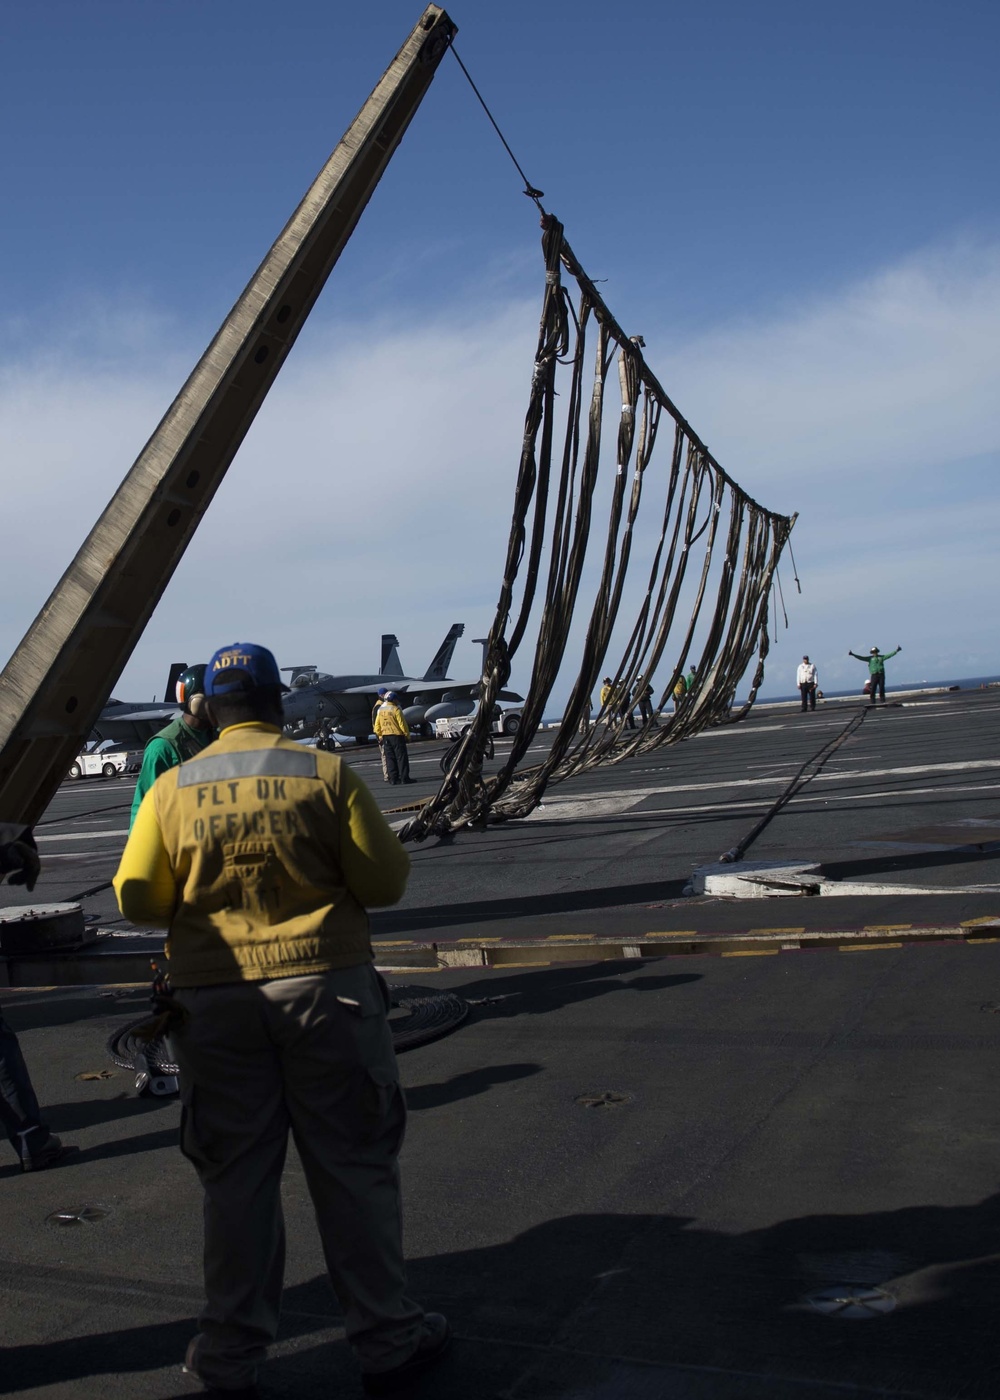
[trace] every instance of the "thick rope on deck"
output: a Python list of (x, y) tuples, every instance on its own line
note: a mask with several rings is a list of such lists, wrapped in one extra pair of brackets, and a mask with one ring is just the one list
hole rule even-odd
[[(545, 291), (503, 578), (486, 654), (480, 706), (438, 791), (400, 832), (401, 840), (420, 839), (464, 826), (525, 816), (539, 803), (548, 785), (603, 763), (610, 763), (745, 717), (759, 690), (769, 645), (768, 608), (776, 568), (795, 519), (766, 511), (721, 468), (673, 404), (643, 359), (641, 338), (627, 337), (578, 262), (557, 219), (542, 215)], [(483, 761), (494, 705), (510, 677), (511, 664), (533, 621), (537, 622), (534, 656), (520, 728), (503, 768), (484, 779)], [(619, 616), (637, 520), (653, 511), (658, 535), (642, 599), (623, 652), (612, 670), (605, 659)], [(541, 765), (517, 771), (536, 734), (557, 676), (566, 662), (572, 622), (587, 607), (589, 615), (575, 680), (549, 754)], [(588, 546), (600, 523), (593, 520), (595, 489), (602, 470), (614, 470), (599, 581), (588, 603), (580, 597)], [(653, 708), (662, 710), (691, 661), (697, 678), (672, 713), (626, 731), (627, 716), (652, 675), (660, 675)], [(607, 380), (616, 361), (621, 401), (614, 461), (601, 451)], [(612, 674), (612, 697), (591, 723), (591, 697), (602, 673)], [(757, 665), (747, 702), (733, 714), (734, 690), (757, 654)], [(696, 590), (689, 618), (678, 620), (678, 604), (686, 579)], [(707, 598), (713, 563), (721, 576), (712, 599)], [(667, 447), (654, 456), (665, 415)]]

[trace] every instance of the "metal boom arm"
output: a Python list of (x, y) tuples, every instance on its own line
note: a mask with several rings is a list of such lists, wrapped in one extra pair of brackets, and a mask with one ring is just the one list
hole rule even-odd
[(457, 28), (443, 9), (430, 4), (279, 236), (0, 675), (0, 819), (31, 823), (40, 817), (92, 727), (112, 685), (116, 682), (288, 353), (433, 78)]

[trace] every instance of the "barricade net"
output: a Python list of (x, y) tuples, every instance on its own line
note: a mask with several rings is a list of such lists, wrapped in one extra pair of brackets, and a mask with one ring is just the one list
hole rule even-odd
[[(464, 826), (527, 816), (550, 786), (598, 765), (613, 763), (746, 716), (761, 684), (769, 646), (768, 615), (772, 581), (795, 519), (763, 509), (723, 470), (671, 401), (643, 359), (641, 338), (626, 336), (568, 245), (561, 223), (547, 213), (542, 217), (545, 290), (503, 579), (486, 652), (480, 703), (438, 791), (401, 830), (401, 840), (417, 840)], [(534, 641), (534, 655), (520, 727), (500, 771), (484, 777), (483, 761), (497, 699), (509, 680), (514, 655)], [(543, 763), (521, 769), (560, 673), (574, 675), (560, 725)], [(615, 364), (622, 395), (615, 450), (603, 450), (609, 377)], [(588, 547), (598, 531), (603, 498), (608, 505), (602, 558), (588, 560)], [(757, 654), (757, 664), (746, 703), (733, 711), (736, 687)], [(661, 713), (690, 666), (695, 677), (670, 714)], [(608, 680), (596, 716), (590, 699), (603, 675)], [(620, 615), (626, 595), (639, 600), (633, 621)], [(639, 578), (625, 585), (633, 561)], [(587, 367), (595, 370), (589, 400)], [(643, 716), (633, 729), (635, 707)]]

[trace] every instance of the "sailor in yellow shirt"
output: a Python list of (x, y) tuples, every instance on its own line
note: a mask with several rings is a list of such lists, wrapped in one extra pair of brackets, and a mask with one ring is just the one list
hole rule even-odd
[(385, 782), (392, 784), (409, 784), (415, 781), (410, 776), (408, 755), (406, 747), (410, 732), (405, 718), (398, 704), (398, 693), (389, 689), (375, 712), (374, 731), (380, 744)]
[(442, 1354), (450, 1334), (445, 1318), (422, 1309), (407, 1296), (402, 1248), (398, 1159), (406, 1115), (386, 1013), (384, 986), (374, 970), (366, 906), (395, 904), (404, 892), (410, 861), (364, 784), (337, 755), (299, 746), (282, 737), (281, 680), (273, 654), (251, 643), (217, 651), (208, 667), (204, 692), (221, 736), (200, 754), (160, 775), (142, 801), (114, 882), (121, 912), (134, 923), (166, 926), (175, 1018), (172, 1041), (181, 1074), (181, 1147), (199, 1175), (205, 1194), (205, 1305), (186, 1365), (210, 1389), (248, 1392), (278, 1325), (285, 1253), (279, 1189), (290, 1129), (303, 1165), (333, 1286), (344, 1307), (347, 1337), (359, 1356), (366, 1394), (387, 1394)]

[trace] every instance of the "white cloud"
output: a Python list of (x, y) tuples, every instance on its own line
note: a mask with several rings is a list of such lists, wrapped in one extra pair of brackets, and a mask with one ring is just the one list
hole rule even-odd
[(729, 470), (754, 490), (769, 485), (796, 491), (815, 484), (818, 473), (835, 471), (843, 484), (877, 472), (915, 472), (997, 449), (1000, 444), (1000, 400), (995, 387), (1000, 375), (1000, 245), (962, 244), (916, 256), (814, 304), (786, 310), (766, 323), (715, 327), (657, 363), (679, 404)]
[[(131, 699), (159, 693), (171, 659), (195, 660), (236, 637), (271, 643), (283, 664), (314, 662), (342, 671), (375, 668), (381, 631), (396, 631), (405, 667), (421, 672), (452, 620), (469, 624), (454, 669), (471, 675), (479, 658), (468, 643), (492, 620), (506, 540), (537, 322), (535, 300), (450, 307), (422, 324), (319, 324), (292, 353), (116, 690)], [(776, 639), (764, 693), (788, 692), (799, 654), (810, 651), (829, 690), (859, 681), (847, 647), (905, 645), (894, 672), (901, 680), (999, 671), (993, 634), (983, 621), (1000, 513), (992, 481), (1000, 442), (998, 314), (1000, 310), (1000, 246), (958, 247), (917, 257), (810, 307), (785, 309), (765, 324), (715, 327), (662, 359), (650, 334), (649, 358), (672, 396), (732, 474), (765, 505), (802, 514), (793, 539), (805, 593), (797, 598), (787, 561), (782, 574), (793, 627)], [(90, 308), (48, 337), (48, 348), (0, 368), (0, 430), (7, 462), (0, 653), (8, 654), (17, 642), (163, 412), (198, 352), (171, 324), (140, 307), (135, 315)]]
[[(413, 327), (328, 326), (312, 332), (304, 353), (293, 354), (259, 415), (155, 614), (117, 690), (133, 699), (160, 691), (169, 660), (194, 660), (236, 636), (273, 644), (282, 665), (307, 661), (340, 670), (377, 669), (381, 631), (397, 632), (404, 665), (422, 672), (451, 621), (466, 621), (469, 641), (492, 620), (508, 526), (537, 314), (535, 306), (517, 304)], [(0, 434), (16, 467), (8, 486), (7, 519), (24, 527), (8, 531), (2, 571), (9, 603), (0, 630), (0, 649), (12, 650), (173, 396), (191, 361), (172, 347), (169, 364), (154, 367), (136, 344), (135, 326), (127, 338), (142, 368), (98, 354), (96, 366), (50, 352), (0, 375)], [(478, 673), (479, 651), (462, 642), (455, 666), (467, 675)]]
[(806, 307), (785, 309), (766, 323), (715, 327), (671, 355), (661, 367), (665, 383), (725, 467), (767, 506), (801, 514), (792, 541), (805, 592), (797, 597), (787, 557), (781, 574), (791, 623), (772, 652), (765, 692), (788, 692), (798, 655), (827, 653), (827, 688), (854, 686), (856, 663), (846, 658), (847, 647), (905, 644), (895, 668), (899, 680), (950, 679), (1000, 672), (996, 630), (984, 601), (993, 569), (1000, 509), (995, 483), (1000, 454), (1000, 245), (965, 243), (924, 253)]

